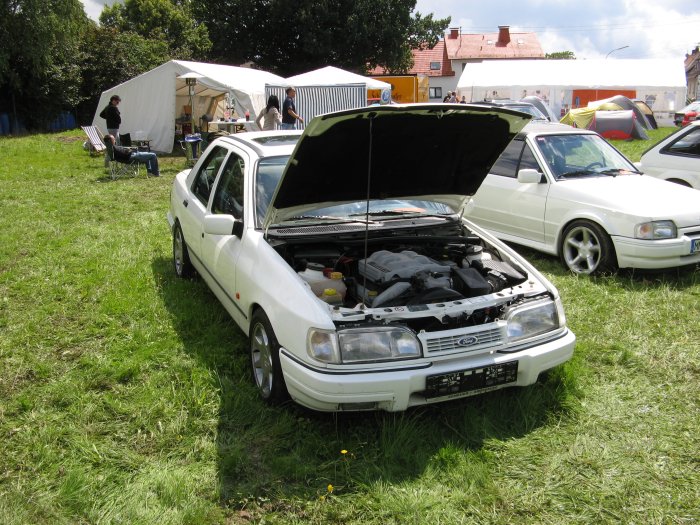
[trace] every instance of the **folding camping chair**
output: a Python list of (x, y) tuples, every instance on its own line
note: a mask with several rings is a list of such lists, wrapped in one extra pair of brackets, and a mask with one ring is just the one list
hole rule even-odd
[(103, 153), (106, 149), (106, 146), (101, 137), (100, 131), (94, 126), (81, 126), (81, 127), (88, 137), (89, 143), (87, 148), (90, 155)]
[[(139, 175), (140, 169), (140, 163), (137, 161), (129, 161), (127, 162), (115, 160), (114, 153), (114, 148), (112, 142), (106, 139), (105, 143), (106, 151), (106, 155), (108, 162), (108, 166), (110, 177), (113, 181), (124, 176), (130, 176), (135, 177)], [(137, 148), (131, 148), (135, 151)]]

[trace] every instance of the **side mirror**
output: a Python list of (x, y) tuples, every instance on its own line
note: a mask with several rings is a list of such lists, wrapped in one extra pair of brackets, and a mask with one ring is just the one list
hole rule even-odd
[(204, 217), (203, 225), (204, 233), (215, 235), (234, 235), (241, 237), (243, 230), (243, 222), (235, 219), (232, 215), (224, 214), (209, 214)]
[(518, 173), (517, 178), (518, 182), (523, 183), (540, 183), (542, 179), (542, 174), (538, 170), (532, 169), (521, 169)]

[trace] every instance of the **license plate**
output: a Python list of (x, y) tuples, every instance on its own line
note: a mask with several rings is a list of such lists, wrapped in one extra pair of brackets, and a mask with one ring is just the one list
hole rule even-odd
[(426, 380), (426, 389), (425, 394), (427, 398), (447, 396), (473, 391), (488, 389), (517, 381), (518, 360), (504, 363), (443, 374), (428, 376)]
[(700, 251), (700, 239), (693, 239), (691, 242), (691, 246), (690, 253), (692, 254)]

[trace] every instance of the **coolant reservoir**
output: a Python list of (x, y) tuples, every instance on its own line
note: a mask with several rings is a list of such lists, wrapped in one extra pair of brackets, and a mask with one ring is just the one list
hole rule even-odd
[(343, 304), (343, 298), (337, 290), (333, 288), (326, 288), (323, 292), (320, 297), (323, 301), (329, 304), (338, 305)]
[(340, 297), (340, 303), (344, 299), (346, 292), (346, 286), (343, 281), (343, 273), (325, 269), (322, 264), (312, 263), (308, 263), (306, 270), (299, 272), (299, 276), (309, 284), (314, 294), (322, 299), (326, 289), (334, 289)]

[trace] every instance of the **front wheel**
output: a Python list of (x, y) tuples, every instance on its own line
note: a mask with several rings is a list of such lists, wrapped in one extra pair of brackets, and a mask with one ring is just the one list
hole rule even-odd
[(262, 399), (269, 404), (276, 404), (286, 399), (288, 395), (284, 381), (279, 356), (280, 346), (273, 331), (268, 318), (262, 310), (257, 310), (252, 317), (249, 335), (249, 346), (253, 377), (257, 388)]
[(194, 268), (190, 260), (188, 250), (184, 238), (180, 224), (176, 221), (173, 232), (173, 264), (176, 275), (180, 278), (190, 278), (194, 273)]
[(573, 272), (577, 274), (592, 274), (616, 271), (617, 265), (615, 250), (609, 235), (598, 225), (588, 221), (581, 220), (572, 222), (566, 229), (563, 234), (560, 249), (560, 255), (563, 263)]

